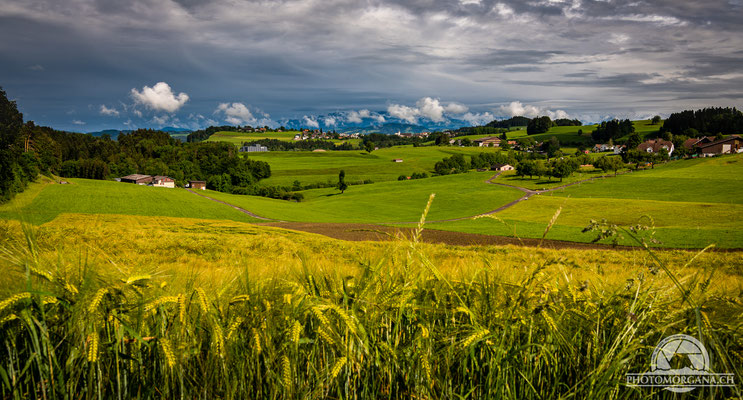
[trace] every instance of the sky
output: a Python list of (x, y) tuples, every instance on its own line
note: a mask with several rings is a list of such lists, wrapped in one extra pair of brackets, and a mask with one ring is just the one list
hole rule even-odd
[(347, 122), (378, 123), (392, 120), (423, 124), (454, 119), (476, 124), (515, 115), (577, 118), (589, 123), (611, 118), (642, 118), (706, 106), (740, 106), (743, 94), (743, 0), (590, 1), (586, 0), (394, 0), (274, 0), (1, 0), (0, 9), (0, 85), (17, 104), (27, 120), (59, 129), (85, 132), (108, 128), (121, 129), (172, 126), (194, 129), (211, 125), (278, 125), (289, 118), (326, 128)]

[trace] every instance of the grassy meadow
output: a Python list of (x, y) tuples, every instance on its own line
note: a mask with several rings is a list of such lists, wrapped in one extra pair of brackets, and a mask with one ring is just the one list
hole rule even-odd
[[(0, 221), (1, 266), (6, 273), (0, 278), (0, 392), (4, 398), (96, 397), (101, 398), (163, 397), (246, 398), (542, 398), (567, 397), (606, 399), (647, 397), (676, 398), (668, 391), (625, 387), (625, 372), (647, 372), (654, 345), (669, 334), (686, 333), (702, 338), (712, 355), (711, 370), (741, 374), (743, 337), (739, 328), (743, 320), (743, 265), (738, 254), (673, 251), (553, 250), (513, 247), (461, 247), (421, 244), (413, 237), (384, 242), (344, 242), (318, 236), (237, 222), (159, 217), (144, 219), (118, 215), (65, 214), (42, 226), (22, 228), (18, 221)], [(694, 396), (715, 398), (741, 395), (738, 388), (695, 390)]]
[[(400, 175), (409, 176), (414, 173), (432, 173), (435, 163), (455, 154), (461, 154), (467, 157), (482, 152), (497, 150), (471, 147), (427, 147), (398, 146), (390, 148), (383, 148), (369, 153), (359, 150), (319, 152), (279, 152), (249, 153), (251, 159), (269, 162), (273, 176), (260, 182), (267, 185), (292, 185), (296, 179), (302, 184), (323, 183), (336, 183), (341, 169), (346, 171), (346, 180), (350, 182), (367, 181), (379, 182), (386, 181), (396, 181)], [(393, 159), (403, 159), (402, 163), (394, 163)]]
[(184, 217), (251, 222), (259, 221), (232, 208), (192, 194), (182, 189), (175, 189), (143, 186), (111, 181), (104, 181), (70, 178), (65, 178), (70, 184), (62, 185), (48, 179), (44, 179), (32, 185), (11, 202), (0, 205), (0, 219), (21, 219), (34, 224), (42, 224), (53, 220), (61, 214), (70, 213), (93, 214), (119, 214), (146, 217), (161, 216)]
[[(450, 231), (540, 239), (545, 234), (545, 227), (559, 209), (560, 214), (547, 234), (548, 239), (589, 242), (596, 236), (581, 230), (593, 220), (623, 225), (640, 224), (653, 227), (659, 247), (702, 248), (710, 244), (723, 248), (743, 248), (743, 236), (739, 231), (740, 216), (743, 211), (743, 155), (675, 161), (648, 169), (595, 180), (534, 196), (494, 215), (495, 218), (467, 219), (488, 212), (517, 199), (524, 194), (519, 190), (486, 183), (493, 172), (477, 172), (405, 181), (396, 180), (352, 186), (342, 194), (335, 188), (303, 190), (304, 201), (298, 203), (261, 197), (234, 195), (211, 191), (203, 192), (209, 196), (271, 219), (301, 222), (365, 223), (388, 224), (414, 223), (431, 193), (437, 193), (429, 214), (429, 222), (465, 218), (458, 221), (428, 223), (426, 228)], [(64, 213), (115, 214), (146, 216), (164, 216), (252, 222), (256, 220), (226, 205), (196, 196), (181, 189), (154, 188), (114, 182), (72, 179), (70, 185), (55, 184), (48, 180), (35, 184), (13, 201), (0, 207), (0, 217), (10, 219), (22, 218), (34, 224), (46, 223)], [(302, 157), (303, 152), (288, 152), (284, 166), (292, 159), (309, 174), (338, 171), (331, 166), (357, 159), (368, 161), (367, 171), (375, 171), (374, 165), (389, 156), (352, 154), (348, 152), (310, 153), (315, 157)], [(603, 175), (600, 171), (585, 170), (561, 182), (554, 180), (523, 179), (504, 173), (494, 181), (534, 189), (544, 189)], [(390, 152), (418, 151), (418, 163), (425, 163), (424, 157), (434, 158), (431, 148), (392, 148)], [(618, 243), (630, 245), (635, 243), (625, 238)], [(397, 167), (405, 163), (394, 163), (384, 164)], [(414, 155), (405, 159), (415, 164)], [(350, 181), (355, 177), (349, 173), (346, 179)]]
[[(545, 221), (549, 221), (559, 208), (560, 213), (547, 238), (583, 242), (593, 241), (595, 235), (580, 232), (591, 219), (599, 221), (604, 219), (611, 223), (628, 226), (640, 224), (655, 227), (655, 235), (664, 247), (703, 247), (712, 244), (725, 248), (743, 248), (743, 236), (740, 232), (740, 223), (743, 212), (743, 155), (671, 162), (654, 168), (588, 182), (555, 191), (534, 196), (528, 200), (497, 214), (498, 219), (481, 219), (432, 224), (429, 228), (466, 232), (540, 238), (544, 232)], [(496, 181), (519, 185), (521, 178), (502, 179)], [(634, 244), (630, 239), (624, 239), (621, 244)]]
[(490, 211), (519, 198), (523, 194), (519, 190), (487, 184), (486, 180), (493, 176), (492, 172), (473, 172), (465, 174), (442, 176), (414, 180), (385, 182), (352, 186), (342, 194), (335, 188), (304, 190), (305, 200), (299, 203), (252, 196), (233, 195), (212, 191), (206, 191), (209, 196), (246, 209), (264, 217), (289, 221), (318, 222), (390, 223), (397, 222), (414, 222), (418, 220), (422, 208), (426, 203), (431, 193), (436, 193), (436, 199), (431, 208), (429, 216), (431, 220), (438, 220), (467, 217)]
[(272, 132), (242, 132), (220, 131), (215, 133), (206, 140), (209, 141), (219, 141), (231, 143), (241, 147), (244, 142), (248, 142), (263, 139), (272, 139), (286, 141), (292, 141), (295, 135), (301, 132), (296, 131)]

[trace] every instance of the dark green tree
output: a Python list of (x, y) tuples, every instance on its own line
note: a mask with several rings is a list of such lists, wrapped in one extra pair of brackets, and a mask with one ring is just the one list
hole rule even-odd
[(635, 150), (642, 142), (642, 140), (639, 134), (635, 132), (635, 133), (630, 134), (627, 140), (626, 145), (626, 151)]
[(337, 188), (341, 191), (341, 195), (348, 187), (348, 186), (345, 181), (345, 172), (346, 171), (342, 170), (339, 173), (339, 180), (337, 186)]
[(370, 154), (375, 149), (375, 145), (373, 142), (369, 141), (366, 141), (364, 145), (364, 149)]
[(549, 140), (545, 141), (542, 145), (542, 151), (546, 152), (548, 158), (554, 157), (560, 149), (560, 142), (555, 136), (551, 136)]
[(527, 128), (527, 134), (532, 135), (547, 132), (553, 125), (552, 120), (547, 116), (543, 116), (541, 117), (537, 117), (529, 121)]
[(24, 149), (22, 136), (23, 120), (22, 114), (17, 110), (16, 103), (8, 99), (5, 92), (0, 87), (0, 203), (8, 200), (25, 188), (26, 183), (18, 173), (20, 156)]
[(553, 163), (551, 170), (554, 177), (559, 178), (561, 182), (564, 178), (568, 177), (577, 170), (579, 166), (576, 160), (567, 158), (560, 158)]

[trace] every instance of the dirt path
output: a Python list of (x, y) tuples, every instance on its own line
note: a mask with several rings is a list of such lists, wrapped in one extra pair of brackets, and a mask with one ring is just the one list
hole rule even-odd
[(233, 208), (254, 218), (261, 220), (268, 221), (272, 221), (283, 222), (285, 221), (280, 221), (259, 216), (247, 210), (231, 204), (223, 201), (218, 200), (192, 190), (186, 187), (186, 190), (194, 194), (219, 203), (226, 205)]
[[(626, 250), (645, 251), (639, 247), (621, 246), (563, 241), (559, 240), (521, 239), (510, 237), (424, 229), (420, 240), (427, 243), (435, 243), (459, 246), (510, 245), (551, 249), (607, 250)], [(271, 222), (267, 223), (257, 223), (257, 225), (314, 233), (337, 239), (351, 241), (392, 241), (398, 234), (408, 238), (412, 237), (414, 228), (403, 228), (372, 224), (350, 223), (314, 223), (292, 222)], [(707, 251), (720, 252), (739, 252), (743, 249), (723, 249), (715, 248)], [(699, 249), (656, 248), (655, 251), (666, 251), (677, 250), (698, 251)]]
[[(535, 190), (493, 181), (502, 174), (499, 172), (484, 182), (486, 183), (517, 189), (524, 192), (524, 195), (518, 199), (504, 205), (496, 209), (480, 214), (473, 216), (463, 217), (448, 219), (426, 221), (431, 223), (448, 222), (459, 221), (495, 214), (511, 207), (523, 201), (527, 200), (534, 195), (538, 195), (542, 193), (546, 193), (566, 188), (571, 186), (598, 179), (610, 177), (614, 175), (603, 175), (585, 179), (548, 189)], [(410, 222), (394, 222), (398, 224), (410, 224), (417, 223), (417, 221)]]
[[(351, 223), (315, 223), (293, 222), (272, 222), (268, 223), (257, 223), (257, 225), (281, 228), (319, 234), (337, 239), (352, 241), (390, 241), (398, 234), (410, 239), (415, 228), (404, 228), (373, 224)], [(540, 239), (521, 239), (509, 237), (436, 230), (424, 229), (421, 240), (428, 243), (437, 243), (462, 246), (483, 245), (512, 245), (536, 247), (540, 244)], [(541, 244), (541, 248), (562, 249), (613, 249), (609, 246), (554, 240), (544, 240)], [(632, 248), (618, 246), (617, 249), (630, 249)]]

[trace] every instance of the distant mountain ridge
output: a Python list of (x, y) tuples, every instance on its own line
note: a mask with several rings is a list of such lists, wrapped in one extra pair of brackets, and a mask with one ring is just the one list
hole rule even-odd
[(326, 131), (334, 131), (342, 133), (374, 133), (393, 134), (398, 132), (405, 133), (414, 133), (451, 130), (466, 126), (472, 126), (470, 122), (463, 120), (452, 118), (445, 119), (439, 122), (428, 120), (422, 118), (413, 123), (403, 119), (397, 118), (383, 111), (371, 112), (364, 117), (356, 116), (357, 121), (349, 121), (348, 113), (335, 112), (303, 119), (288, 119), (280, 120), (279, 124), (291, 130), (305, 129), (316, 129), (320, 128)]

